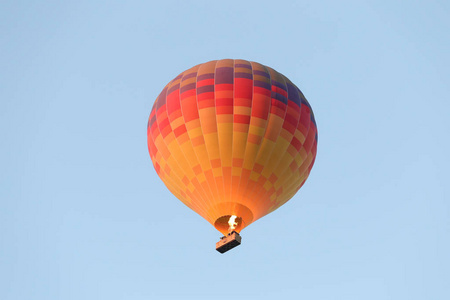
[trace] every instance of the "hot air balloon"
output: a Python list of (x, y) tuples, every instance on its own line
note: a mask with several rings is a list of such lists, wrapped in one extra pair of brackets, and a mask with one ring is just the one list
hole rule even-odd
[(315, 161), (317, 145), (317, 127), (311, 107), (298, 87), (283, 75), (271, 68), (255, 62), (237, 59), (224, 59), (203, 63), (184, 71), (167, 84), (157, 98), (150, 113), (147, 129), (148, 148), (155, 170), (168, 189), (181, 201), (205, 219), (227, 238), (240, 243), (240, 231), (252, 223), (275, 210), (292, 198), (305, 182)]

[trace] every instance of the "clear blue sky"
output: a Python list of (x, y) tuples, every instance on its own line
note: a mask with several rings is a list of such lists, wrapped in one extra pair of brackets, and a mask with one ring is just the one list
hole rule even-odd
[[(1, 1), (0, 11), (0, 300), (79, 299), (363, 299), (450, 300), (450, 222), (449, 179), (450, 5), (448, 1), (77, 1)], [(154, 100), (166, 83), (182, 71), (199, 63), (221, 58), (241, 58), (269, 65), (285, 75), (299, 86), (314, 109), (319, 132), (318, 156), (310, 177), (299, 193), (286, 205), (242, 231), (243, 245), (221, 256), (213, 247), (221, 234), (170, 194), (157, 176), (151, 163), (146, 144), (146, 122)]]

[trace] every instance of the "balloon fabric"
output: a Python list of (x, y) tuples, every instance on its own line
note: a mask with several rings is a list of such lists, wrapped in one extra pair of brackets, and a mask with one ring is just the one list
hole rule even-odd
[(178, 199), (205, 219), (224, 235), (229, 234), (229, 221), (232, 216), (236, 226), (235, 231), (239, 232), (248, 225), (278, 208), (292, 198), (305, 182), (309, 175), (315, 160), (317, 148), (317, 127), (311, 107), (298, 87), (283, 75), (271, 68), (255, 62), (236, 59), (223, 59), (200, 64), (183, 72), (168, 83), (156, 99), (150, 114), (147, 128), (148, 148), (155, 170), (166, 186)]

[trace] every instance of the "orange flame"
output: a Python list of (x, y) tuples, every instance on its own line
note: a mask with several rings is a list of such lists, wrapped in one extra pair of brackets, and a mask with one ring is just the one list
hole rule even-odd
[(228, 231), (231, 232), (235, 229), (238, 224), (235, 220), (237, 217), (238, 216), (232, 215), (229, 220), (228, 222), (229, 226), (229, 227)]

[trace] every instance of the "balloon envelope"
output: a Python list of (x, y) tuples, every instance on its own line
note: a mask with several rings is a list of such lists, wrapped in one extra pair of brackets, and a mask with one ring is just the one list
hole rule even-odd
[(237, 225), (235, 230), (239, 232), (248, 225), (278, 208), (294, 196), (308, 177), (315, 160), (317, 145), (317, 130), (312, 109), (300, 90), (287, 78), (273, 69), (255, 62), (240, 60), (224, 59), (201, 64), (183, 72), (166, 85), (154, 103), (147, 126), (148, 148), (155, 170), (166, 186), (177, 198), (204, 218), (225, 235), (229, 229), (228, 221), (234, 214)]

